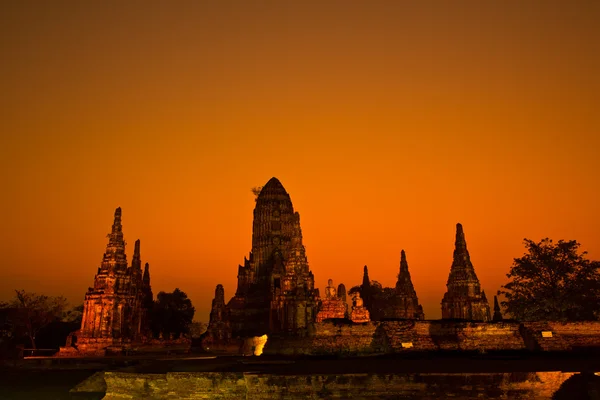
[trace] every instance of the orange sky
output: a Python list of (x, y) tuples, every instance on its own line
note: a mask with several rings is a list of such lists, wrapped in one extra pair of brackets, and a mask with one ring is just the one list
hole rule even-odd
[(0, 233), (0, 301), (10, 298), (15, 288), (67, 297), (74, 304), (80, 303), (101, 261), (115, 208), (121, 205), (129, 262), (135, 239), (141, 239), (142, 261), (150, 263), (154, 293), (179, 287), (190, 295), (200, 320), (207, 320), (215, 285), (222, 282), (227, 299), (235, 292), (237, 266), (250, 251), (254, 197), (250, 190), (276, 175), (290, 194), (301, 221), (309, 264), (322, 291), (329, 277), (349, 288), (361, 282), (363, 265), (369, 265), (370, 277), (389, 287), (395, 284), (401, 249), (405, 249), (415, 287), (428, 319), (440, 318), (440, 304), (452, 259), (455, 223), (462, 222), (476, 273), (490, 298), (499, 289), (514, 258), (523, 254), (523, 238), (577, 239), (595, 260), (600, 258), (600, 112), (600, 2), (596, 1), (333, 1), (264, 1), (98, 2), (22, 1), (0, 3), (0, 153), (3, 223)]

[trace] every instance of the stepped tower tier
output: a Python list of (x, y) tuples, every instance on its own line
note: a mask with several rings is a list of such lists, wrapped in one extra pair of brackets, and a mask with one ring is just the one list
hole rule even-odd
[(131, 267), (134, 269), (139, 270), (141, 273), (141, 264), (140, 245), (140, 241), (139, 239), (135, 241), (134, 250), (134, 254), (133, 254)]
[(77, 335), (77, 344), (81, 352), (99, 354), (109, 348), (139, 341), (149, 332), (148, 312), (152, 301), (148, 263), (143, 276), (141, 268), (140, 241), (136, 240), (131, 267), (127, 267), (127, 260), (125, 252), (125, 244), (121, 222), (122, 214), (120, 207), (115, 210), (113, 225), (102, 261), (95, 277), (93, 287), (89, 288), (85, 296), (81, 328)]
[(122, 215), (121, 208), (119, 207), (115, 210), (114, 219), (111, 232), (107, 236), (109, 239), (102, 261), (100, 268), (101, 271), (125, 271), (127, 268), (127, 258), (125, 252), (125, 243), (122, 228), (121, 219)]
[(424, 318), (423, 308), (418, 302), (418, 298), (412, 282), (405, 251), (403, 249), (401, 252), (400, 268), (397, 281), (395, 288), (395, 295), (392, 301), (393, 313), (392, 317), (402, 319), (412, 319), (423, 320)]
[(145, 286), (150, 287), (150, 276), (149, 267), (149, 263), (146, 263), (145, 266), (143, 276), (143, 282)]
[(151, 314), (154, 304), (153, 294), (150, 282), (150, 268), (149, 263), (145, 263), (144, 270), (141, 282), (135, 285), (140, 287), (139, 291), (141, 298), (141, 324), (139, 328), (139, 335), (143, 338), (149, 338), (152, 336), (151, 327)]
[(218, 284), (215, 290), (215, 296), (212, 302), (210, 317), (205, 338), (203, 341), (205, 347), (210, 349), (226, 343), (231, 339), (231, 329), (229, 323), (228, 309), (227, 309), (225, 301), (224, 289), (222, 285)]
[(444, 296), (442, 302), (442, 319), (461, 319), (481, 321), (487, 321), (491, 320), (490, 309), (485, 293), (481, 291), (480, 284), (471, 261), (467, 247), (464, 233), (462, 225), (459, 223), (456, 227), (456, 233), (455, 248), (453, 256), (453, 261), (447, 283), (447, 291)]
[(290, 196), (277, 178), (271, 178), (261, 190), (257, 197), (254, 212), (252, 239), (252, 249), (248, 258), (244, 259), (243, 265), (238, 265), (238, 283), (236, 293), (228, 304), (229, 314), (233, 336), (257, 336), (274, 332), (297, 333), (304, 332), (315, 319), (317, 302), (313, 275), (309, 268), (305, 248), (303, 244), (299, 213), (294, 211)]
[(362, 304), (364, 304), (364, 307), (370, 311), (372, 311), (372, 292), (370, 280), (368, 272), (368, 267), (365, 265), (363, 269), (363, 280), (362, 284), (360, 288), (361, 300)]

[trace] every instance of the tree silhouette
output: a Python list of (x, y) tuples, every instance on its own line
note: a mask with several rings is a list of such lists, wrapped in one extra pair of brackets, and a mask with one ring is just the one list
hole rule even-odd
[(6, 308), (10, 307), (15, 309), (15, 320), (13, 321), (14, 329), (22, 331), (29, 340), (32, 348), (36, 350), (36, 336), (43, 328), (56, 321), (60, 320), (67, 306), (67, 300), (61, 296), (56, 297), (43, 295), (27, 292), (23, 290), (15, 290), (16, 295), (14, 299), (8, 303), (1, 304), (0, 307)]
[(370, 313), (370, 319), (376, 321), (385, 318), (391, 312), (393, 312), (391, 300), (392, 301), (396, 294), (394, 288), (384, 287), (377, 280), (372, 280), (367, 288), (362, 287), (362, 285), (358, 285), (353, 287), (348, 291), (348, 295), (351, 295), (357, 292), (360, 294), (362, 299), (369, 298), (370, 302), (365, 304)]
[(253, 187), (251, 190), (252, 192), (255, 196), (255, 200), (257, 200), (260, 193), (262, 189), (262, 186), (257, 186), (259, 187)]
[(528, 239), (523, 240), (527, 251), (521, 258), (515, 258), (507, 277), (511, 280), (497, 292), (507, 298), (502, 303), (507, 313), (518, 320), (535, 321), (543, 320), (566, 321), (597, 320), (600, 315), (600, 262), (586, 259), (587, 252), (578, 253), (580, 244), (573, 240), (569, 241), (560, 240), (556, 243), (546, 237), (538, 243)]
[(163, 338), (169, 338), (172, 333), (175, 338), (185, 334), (189, 333), (195, 311), (190, 299), (188, 298), (186, 293), (177, 288), (171, 293), (159, 292), (157, 298), (154, 304), (151, 317), (152, 330), (154, 335), (158, 337), (162, 332)]

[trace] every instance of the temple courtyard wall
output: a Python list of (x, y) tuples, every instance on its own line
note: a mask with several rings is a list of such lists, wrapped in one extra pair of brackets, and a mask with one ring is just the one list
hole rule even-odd
[(504, 351), (556, 351), (565, 352), (595, 349), (600, 350), (600, 322), (562, 323), (558, 322), (524, 323), (506, 321), (498, 322), (420, 321), (388, 321), (354, 324), (347, 320), (327, 320), (314, 325), (314, 329), (306, 337), (296, 337), (270, 336), (263, 350), (264, 355), (368, 355), (436, 351), (469, 351), (482, 353)]
[[(429, 321), (406, 320), (402, 321), (383, 321), (358, 324), (346, 319), (330, 319), (313, 325), (305, 337), (269, 335), (266, 341), (258, 338), (233, 339), (225, 343), (212, 343), (204, 348), (207, 352), (250, 355), (259, 350), (266, 355), (313, 355), (348, 356), (445, 351), (454, 352), (466, 351), (483, 353), (505, 351), (563, 352), (600, 350), (600, 322), (515, 322), (511, 321), (489, 322), (472, 322), (441, 320)], [(191, 342), (187, 339), (173, 340), (154, 340), (143, 343), (118, 344), (111, 341), (91, 341), (79, 344), (78, 349), (62, 348), (57, 357), (103, 356), (111, 353), (146, 354), (157, 352), (186, 353), (191, 352)]]

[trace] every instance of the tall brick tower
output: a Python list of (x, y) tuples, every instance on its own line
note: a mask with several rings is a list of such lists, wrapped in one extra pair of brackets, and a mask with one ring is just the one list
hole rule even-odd
[(309, 268), (302, 237), (299, 213), (294, 211), (290, 197), (278, 179), (272, 177), (261, 190), (257, 197), (254, 212), (252, 243), (252, 250), (243, 265), (238, 266), (238, 283), (235, 295), (227, 305), (233, 337), (242, 336), (257, 336), (272, 333), (302, 334), (316, 318), (317, 296), (314, 286), (314, 277)]
[(462, 225), (459, 223), (456, 227), (456, 233), (455, 248), (453, 257), (453, 261), (447, 283), (447, 291), (444, 296), (442, 302), (442, 319), (461, 319), (479, 321), (491, 321), (489, 304), (485, 295), (485, 292), (480, 290), (480, 284), (471, 261), (467, 247)]
[(418, 302), (417, 295), (413, 285), (408, 267), (405, 251), (403, 249), (401, 252), (400, 268), (397, 282), (395, 288), (396, 295), (394, 297), (393, 302), (395, 318), (411, 319), (424, 320), (424, 315), (422, 307)]
[(77, 335), (77, 347), (83, 352), (102, 354), (114, 347), (124, 346), (133, 342), (141, 341), (148, 333), (148, 309), (152, 302), (148, 264), (143, 274), (141, 268), (140, 241), (136, 240), (132, 262), (132, 266), (128, 267), (121, 221), (121, 208), (117, 208), (114, 214), (114, 220), (105, 253), (94, 280), (94, 286), (88, 289), (85, 295), (81, 329)]

